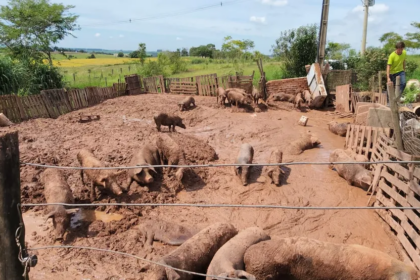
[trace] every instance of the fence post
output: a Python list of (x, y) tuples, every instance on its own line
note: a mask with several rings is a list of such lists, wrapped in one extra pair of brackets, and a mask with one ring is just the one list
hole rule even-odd
[(378, 91), (381, 95), (382, 93), (382, 74), (380, 70), (378, 73), (378, 87), (379, 85)]
[[(0, 133), (0, 249), (0, 280), (19, 279), (23, 279), (22, 275), (25, 270), (18, 258), (19, 250), (15, 239), (15, 235), (20, 223), (20, 215), (18, 212), (18, 207), (21, 198), (20, 193), (20, 171), (19, 156), (18, 135), (17, 131), (11, 131)], [(20, 236), (20, 243), (24, 244), (25, 233), (23, 229)]]
[(396, 140), (396, 143), (398, 150), (402, 151), (404, 150), (403, 145), (401, 132), (400, 127), (400, 122), (398, 108), (398, 102), (400, 87), (400, 77), (397, 77), (396, 83), (396, 87), (394, 88), (393, 82), (387, 83), (388, 94), (391, 111), (392, 119), (394, 132)]

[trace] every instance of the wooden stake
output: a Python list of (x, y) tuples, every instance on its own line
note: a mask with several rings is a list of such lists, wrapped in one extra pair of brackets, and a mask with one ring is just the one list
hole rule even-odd
[[(397, 148), (402, 151), (404, 150), (403, 145), (401, 132), (400, 127), (400, 123), (398, 109), (398, 98), (396, 97), (400, 90), (399, 91), (400, 81), (400, 77), (397, 77), (396, 85), (395, 89), (392, 82), (388, 83), (387, 84), (388, 93), (389, 97), (391, 112), (393, 125), (394, 133), (395, 135)], [(397, 92), (394, 91), (397, 90)]]
[[(18, 205), (21, 201), (20, 186), (20, 173), (18, 135), (18, 131), (10, 131), (0, 133), (0, 249), (0, 280), (23, 279), (22, 275), (25, 270), (18, 258), (19, 250), (15, 238), (15, 234), (20, 222), (20, 216), (18, 212)], [(21, 244), (25, 244), (24, 242), (25, 232), (22, 230), (20, 240)]]

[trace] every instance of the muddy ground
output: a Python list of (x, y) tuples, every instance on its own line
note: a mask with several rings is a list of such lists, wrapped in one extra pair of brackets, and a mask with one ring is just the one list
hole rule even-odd
[[(196, 97), (197, 107), (189, 111), (179, 113), (177, 104), (184, 96), (146, 94), (138, 96), (127, 96), (105, 101), (99, 105), (62, 116), (57, 119), (34, 119), (15, 126), (19, 131), (21, 161), (66, 166), (79, 166), (76, 156), (80, 148), (91, 148), (97, 157), (108, 166), (128, 165), (133, 152), (158, 134), (152, 116), (159, 112), (176, 112), (184, 119), (187, 129), (178, 128), (173, 137), (177, 142), (185, 145), (187, 163), (233, 163), (242, 143), (247, 142), (253, 145), (255, 151), (254, 162), (259, 163), (268, 162), (271, 148), (277, 147), (283, 149), (303, 132), (309, 130), (317, 135), (322, 143), (320, 147), (306, 151), (298, 156), (284, 156), (284, 161), (327, 161), (331, 150), (344, 147), (344, 139), (329, 132), (326, 123), (335, 117), (320, 111), (301, 112), (294, 110), (269, 109), (260, 113), (236, 111), (229, 108), (219, 108), (214, 97)], [(155, 241), (153, 252), (144, 249), (135, 226), (147, 219), (158, 219), (176, 222), (196, 231), (216, 222), (230, 222), (239, 229), (258, 225), (270, 234), (283, 237), (304, 236), (330, 242), (359, 244), (383, 251), (401, 260), (405, 258), (399, 245), (387, 225), (371, 210), (284, 210), (262, 209), (162, 207), (93, 207), (87, 211), (76, 213), (72, 221), (72, 228), (63, 243), (67, 245), (89, 246), (120, 251), (155, 260), (175, 248)], [(250, 204), (275, 204), (301, 206), (365, 206), (368, 199), (367, 192), (349, 185), (327, 166), (308, 166), (285, 167), (286, 176), (281, 187), (276, 187), (267, 183), (261, 168), (254, 168), (250, 179), (252, 183), (245, 187), (234, 177), (232, 167), (206, 168), (197, 169), (184, 180), (184, 187), (176, 194), (177, 185), (174, 176), (165, 172), (149, 190), (134, 183), (129, 192), (118, 197), (98, 191), (97, 202), (127, 202)], [(39, 264), (29, 272), (32, 279), (143, 279), (146, 264), (141, 261), (112, 254), (72, 249), (55, 249), (37, 252)], [(26, 210), (27, 238), (30, 247), (35, 247), (54, 244), (51, 220), (44, 222), (46, 211), (42, 206)], [(44, 203), (43, 188), (39, 181), (40, 168), (21, 166), (22, 199), (24, 203)], [(89, 188), (82, 184), (79, 171), (66, 170), (65, 174), (77, 203), (89, 203)], [(80, 114), (100, 114), (100, 120), (87, 123), (77, 123)], [(309, 116), (308, 127), (297, 126), (297, 122), (302, 115)], [(118, 178), (121, 184), (125, 183), (125, 173)]]

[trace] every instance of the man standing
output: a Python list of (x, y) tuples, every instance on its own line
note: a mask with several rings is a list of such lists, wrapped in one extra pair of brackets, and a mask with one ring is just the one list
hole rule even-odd
[[(395, 88), (395, 86), (397, 77), (400, 76), (400, 89), (401, 89), (400, 93), (401, 95), (406, 86), (406, 78), (405, 74), (406, 64), (406, 53), (405, 46), (404, 42), (398, 42), (396, 45), (396, 50), (390, 54), (387, 65), (387, 71), (388, 83), (392, 81)], [(388, 102), (389, 105), (389, 96), (387, 96)]]

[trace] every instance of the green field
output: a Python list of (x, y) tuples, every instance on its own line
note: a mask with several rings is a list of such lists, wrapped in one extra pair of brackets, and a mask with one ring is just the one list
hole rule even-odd
[(420, 80), (420, 55), (408, 55), (407, 58), (407, 60), (415, 61), (419, 66), (412, 74), (407, 76), (407, 80), (412, 79), (416, 79)]

